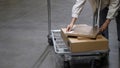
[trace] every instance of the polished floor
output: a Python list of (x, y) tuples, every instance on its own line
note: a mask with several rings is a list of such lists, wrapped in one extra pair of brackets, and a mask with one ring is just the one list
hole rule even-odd
[[(0, 0), (0, 68), (56, 68), (60, 67), (60, 62), (59, 55), (55, 54), (52, 46), (47, 46), (49, 45), (47, 41), (48, 29), (48, 24), (47, 17), (48, 19), (47, 12), (47, 0)], [(74, 0), (51, 0), (52, 7), (51, 18), (52, 24), (51, 22), (52, 28), (53, 29), (60, 29), (61, 27), (65, 27), (69, 24), (71, 17), (71, 9), (74, 2)], [(120, 45), (120, 42), (117, 41), (117, 37), (116, 24), (114, 20), (113, 19), (109, 26), (109, 38), (110, 36), (109, 43), (110, 50), (109, 61), (109, 66), (108, 64), (107, 68), (119, 68), (119, 56), (118, 45)], [(91, 11), (88, 1), (85, 5), (85, 7), (82, 13), (79, 17), (79, 20), (76, 22), (79, 23), (84, 23), (92, 25), (92, 9)]]

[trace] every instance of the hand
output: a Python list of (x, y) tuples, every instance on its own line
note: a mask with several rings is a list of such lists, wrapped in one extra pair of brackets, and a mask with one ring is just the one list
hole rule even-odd
[(72, 30), (70, 29), (72, 29), (75, 22), (76, 22), (77, 18), (73, 17), (70, 24), (68, 25), (66, 30), (67, 32)]
[(67, 33), (69, 30), (70, 32), (73, 27), (73, 24), (69, 24), (66, 29)]
[(108, 26), (111, 20), (109, 19), (107, 19), (104, 24), (100, 27), (99, 32), (100, 33), (107, 29)]

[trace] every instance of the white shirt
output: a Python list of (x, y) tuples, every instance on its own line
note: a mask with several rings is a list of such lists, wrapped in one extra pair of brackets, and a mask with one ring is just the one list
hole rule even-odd
[[(120, 8), (120, 0), (101, 0), (101, 9), (106, 8), (104, 7), (108, 7), (108, 9), (109, 9), (107, 14), (107, 18), (110, 19), (114, 18), (116, 15), (116, 11), (117, 13), (119, 6)], [(78, 18), (78, 17), (81, 12), (86, 1), (87, 0), (76, 0), (76, 2), (73, 6), (72, 11), (72, 17)], [(92, 7), (93, 11), (94, 12), (96, 8), (97, 3), (96, 0), (89, 0), (90, 3)]]

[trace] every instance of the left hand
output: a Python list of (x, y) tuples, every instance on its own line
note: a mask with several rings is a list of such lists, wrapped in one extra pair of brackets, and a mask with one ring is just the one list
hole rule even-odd
[(111, 20), (110, 19), (106, 19), (106, 20), (102, 26), (100, 27), (99, 32), (100, 33), (107, 29), (108, 26)]

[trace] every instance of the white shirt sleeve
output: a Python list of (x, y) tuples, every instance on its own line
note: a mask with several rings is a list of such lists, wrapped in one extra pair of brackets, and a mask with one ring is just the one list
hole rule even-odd
[(120, 7), (120, 0), (110, 0), (109, 8), (107, 16), (108, 19), (110, 19), (114, 18), (117, 14), (116, 14), (118, 10)]
[(76, 2), (73, 6), (72, 11), (72, 17), (78, 18), (79, 14), (80, 14), (83, 8), (83, 6), (86, 1), (87, 0), (76, 0)]

